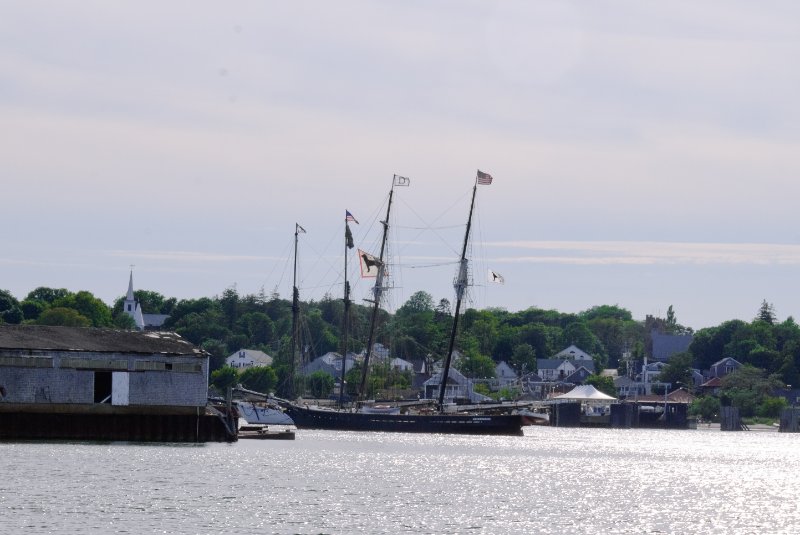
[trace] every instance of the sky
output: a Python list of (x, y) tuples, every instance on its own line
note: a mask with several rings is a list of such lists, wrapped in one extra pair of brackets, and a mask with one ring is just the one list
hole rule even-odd
[[(3, 228), (0, 252), (0, 286), (20, 299), (39, 286), (89, 291), (110, 304), (125, 293), (131, 269), (136, 287), (183, 299), (218, 295), (230, 287), (242, 294), (275, 291), (290, 298), (295, 222), (308, 231), (297, 240), (301, 298), (340, 297), (344, 270), (342, 239), (345, 209), (360, 221), (351, 225), (357, 247), (377, 254), (380, 225), (394, 173), (410, 178), (410, 187), (394, 189), (389, 258), (394, 286), (386, 306), (394, 310), (418, 290), (454, 301), (452, 286), (477, 168), (493, 175), (493, 184), (478, 187), (471, 253), (474, 284), (467, 305), (519, 311), (532, 306), (574, 313), (602, 304), (620, 305), (639, 319), (674, 308), (679, 322), (699, 330), (732, 319), (752, 320), (764, 299), (773, 305), (779, 320), (800, 316), (798, 202), (800, 190), (800, 4), (790, 1), (475, 1), (193, 1), (139, 2), (5, 0), (0, 5), (0, 193)], [(368, 297), (370, 279), (360, 279), (352, 252), (347, 266), (356, 301)], [(503, 285), (487, 283), (488, 268), (504, 276)]]

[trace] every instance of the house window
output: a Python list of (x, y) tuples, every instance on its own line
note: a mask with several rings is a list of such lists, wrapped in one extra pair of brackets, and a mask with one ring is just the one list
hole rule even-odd
[(128, 304), (127, 306), (127, 310), (130, 311), (131, 311), (131, 304)]

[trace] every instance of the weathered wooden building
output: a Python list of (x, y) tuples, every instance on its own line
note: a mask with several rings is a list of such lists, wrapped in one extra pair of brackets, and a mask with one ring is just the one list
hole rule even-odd
[(207, 405), (208, 355), (174, 333), (125, 331), (101, 329), (22, 325), (1, 325), (0, 330), (0, 438), (51, 438), (111, 440), (182, 441), (235, 440), (235, 431), (223, 415)]

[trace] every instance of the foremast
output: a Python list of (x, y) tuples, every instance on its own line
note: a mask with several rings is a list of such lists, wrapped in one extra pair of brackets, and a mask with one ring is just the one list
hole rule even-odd
[(470, 208), (457, 275), (454, 281), (454, 286), (456, 294), (456, 304), (455, 308), (452, 328), (450, 336), (444, 365), (442, 371), (438, 401), (439, 410), (442, 412), (444, 407), (444, 400), (448, 376), (452, 358), (457, 330), (461, 305), (464, 295), (469, 284), (467, 250), (471, 228), (471, 223), (474, 209), (477, 187), (480, 184), (486, 185), (491, 184), (492, 177), (489, 175), (478, 170), (475, 183), (473, 189)]
[(342, 366), (340, 379), (339, 400), (339, 408), (343, 407), (344, 400), (347, 354), (349, 331), (349, 320), (351, 300), (350, 299), (350, 286), (347, 275), (347, 267), (348, 249), (354, 248), (354, 241), (349, 226), (349, 221), (359, 222), (346, 210), (345, 227), (344, 269), (344, 289), (343, 302), (344, 306), (342, 334)]
[(383, 226), (383, 232), (378, 261), (376, 280), (373, 290), (373, 304), (370, 323), (367, 345), (358, 392), (358, 399), (363, 401), (366, 391), (366, 384), (369, 367), (369, 362), (373, 347), (374, 341), (374, 335), (377, 321), (377, 317), (384, 288), (385, 266), (385, 254), (394, 189), (395, 186), (410, 186), (410, 181), (408, 178), (394, 174), (388, 200), (385, 220), (380, 222)]

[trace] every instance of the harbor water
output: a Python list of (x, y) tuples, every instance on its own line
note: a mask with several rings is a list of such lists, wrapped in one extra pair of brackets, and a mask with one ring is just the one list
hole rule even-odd
[(5, 533), (247, 534), (252, 533), (551, 533), (555, 534), (642, 533), (798, 533), (800, 525), (797, 491), (800, 484), (800, 435), (760, 431), (725, 433), (712, 429), (675, 431), (653, 430), (570, 429), (531, 427), (523, 437), (488, 437), (316, 431), (298, 431), (296, 441), (242, 441), (232, 444), (30, 443), (0, 442), (0, 522)]

